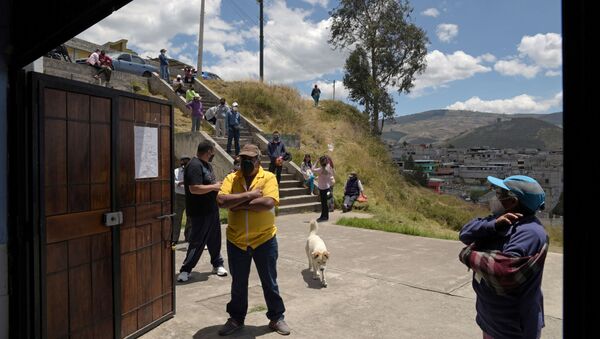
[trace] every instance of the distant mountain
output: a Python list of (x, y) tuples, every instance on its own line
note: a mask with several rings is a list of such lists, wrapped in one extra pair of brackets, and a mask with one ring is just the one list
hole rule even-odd
[(562, 149), (562, 144), (563, 130), (555, 125), (539, 119), (533, 118), (514, 118), (510, 120), (498, 122), (469, 131), (447, 141), (443, 144), (450, 144), (462, 148), (488, 146), (494, 148), (516, 148), (523, 147), (543, 149)]
[(412, 144), (428, 143), (437, 144), (456, 137), (464, 133), (475, 130), (477, 128), (516, 118), (532, 118), (536, 120), (547, 122), (556, 126), (562, 128), (562, 112), (547, 114), (503, 114), (458, 110), (433, 110), (420, 113), (386, 119), (382, 133), (382, 138), (388, 141), (414, 143)]

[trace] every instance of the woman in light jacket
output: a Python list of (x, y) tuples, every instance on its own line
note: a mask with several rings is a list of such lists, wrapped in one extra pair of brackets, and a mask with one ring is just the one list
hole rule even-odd
[(329, 163), (327, 156), (321, 156), (318, 163), (319, 167), (315, 164), (312, 169), (314, 174), (318, 175), (317, 180), (317, 186), (319, 189), (321, 205), (322, 210), (321, 215), (317, 220), (319, 222), (328, 221), (329, 217), (329, 208), (327, 202), (328, 197), (328, 193), (333, 183), (334, 171), (332, 167)]

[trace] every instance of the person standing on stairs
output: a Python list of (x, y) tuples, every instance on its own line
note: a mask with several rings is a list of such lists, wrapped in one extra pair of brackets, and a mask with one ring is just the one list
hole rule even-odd
[(201, 100), (201, 96), (199, 94), (195, 94), (194, 99), (185, 106), (190, 108), (192, 112), (191, 115), (192, 121), (192, 125), (191, 132), (197, 132), (200, 130), (201, 124), (203, 117), (203, 109)]
[(280, 139), (280, 135), (278, 131), (274, 131), (272, 141), (268, 145), (268, 154), (270, 159), (269, 170), (272, 173), (276, 174), (277, 182), (279, 185), (281, 181), (281, 175), (283, 160), (286, 150), (284, 143)]
[(226, 130), (225, 125), (226, 125), (225, 121), (228, 113), (230, 110), (229, 106), (226, 103), (226, 99), (221, 97), (220, 103), (217, 107), (215, 114), (216, 121), (215, 124), (216, 133), (214, 134), (218, 137), (225, 137)]
[(169, 83), (170, 82), (169, 65), (168, 59), (166, 55), (166, 49), (162, 49), (161, 48), (159, 57), (160, 65), (160, 77)]
[(240, 151), (239, 140), (240, 136), (241, 120), (240, 114), (238, 110), (238, 103), (234, 102), (230, 111), (228, 111), (225, 121), (228, 136), (227, 147), (227, 153), (231, 155), (231, 144), (233, 139), (235, 143), (235, 155), (238, 155)]

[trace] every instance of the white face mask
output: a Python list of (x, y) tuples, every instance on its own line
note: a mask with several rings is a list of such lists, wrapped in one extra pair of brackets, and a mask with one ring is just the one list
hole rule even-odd
[(489, 200), (489, 204), (490, 210), (493, 215), (503, 215), (506, 210), (505, 208), (499, 199), (495, 196)]

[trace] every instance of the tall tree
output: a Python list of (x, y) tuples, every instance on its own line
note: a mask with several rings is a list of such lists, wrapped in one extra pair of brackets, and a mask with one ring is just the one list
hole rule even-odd
[(352, 51), (346, 62), (344, 84), (350, 91), (350, 99), (365, 106), (365, 112), (370, 115), (373, 134), (380, 134), (379, 123), (380, 113), (384, 113), (384, 118), (394, 116), (393, 100), (387, 90), (389, 88), (397, 89), (399, 93), (409, 93), (414, 84), (415, 75), (422, 73), (425, 69), (426, 44), (428, 40), (424, 31), (411, 22), (412, 9), (407, 0), (340, 0), (339, 6), (330, 12), (332, 20), (330, 43), (334, 48), (348, 48)]

